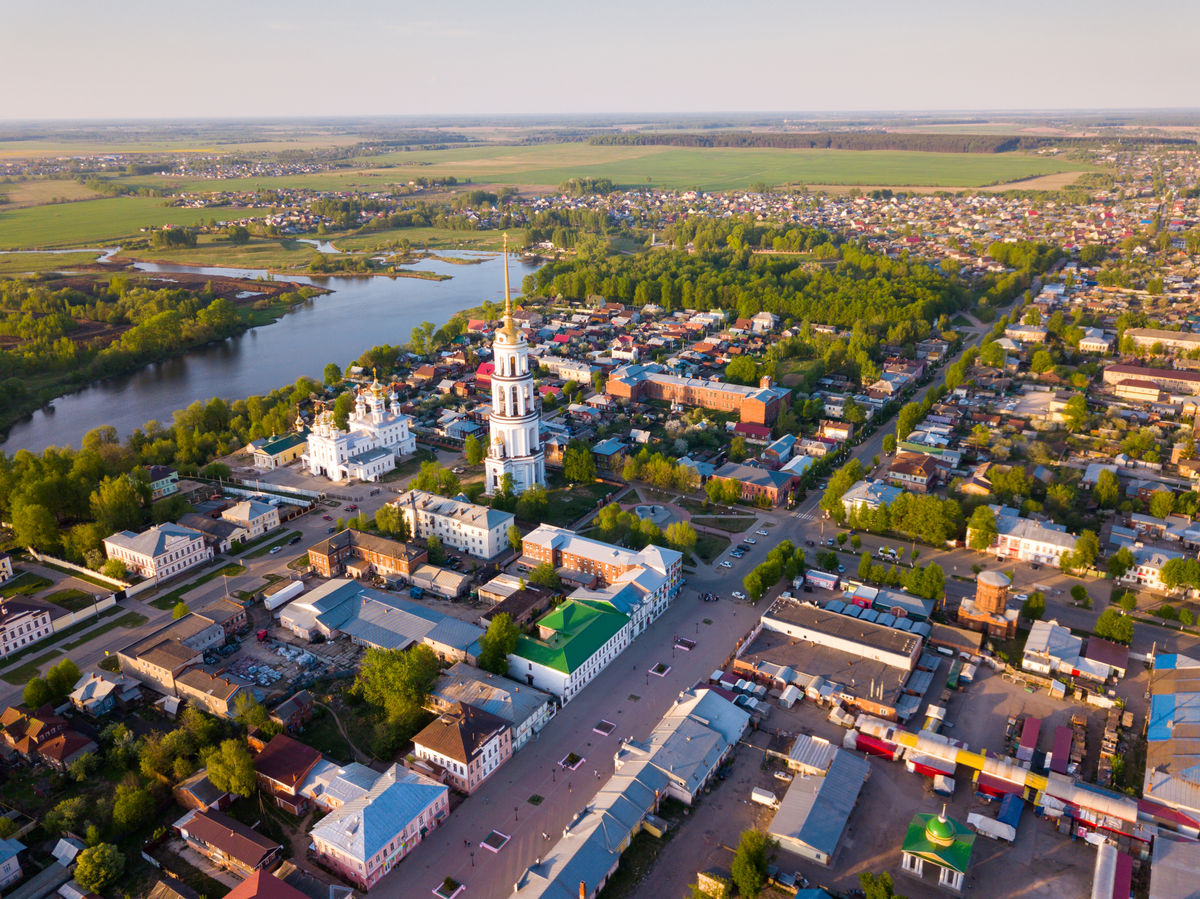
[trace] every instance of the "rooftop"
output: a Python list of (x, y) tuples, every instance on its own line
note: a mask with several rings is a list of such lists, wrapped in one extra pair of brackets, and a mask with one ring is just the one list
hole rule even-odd
[(545, 639), (520, 636), (514, 654), (527, 660), (568, 674), (576, 670), (628, 624), (629, 616), (617, 610), (608, 603), (568, 599), (539, 620), (537, 626), (553, 632)]

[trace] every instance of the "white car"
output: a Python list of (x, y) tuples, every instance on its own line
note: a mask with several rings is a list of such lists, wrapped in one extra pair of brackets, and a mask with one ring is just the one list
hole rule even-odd
[(756, 539), (752, 537), (747, 537), (743, 539), (743, 543), (753, 545), (757, 543)]
[(733, 567), (731, 562), (725, 560), (720, 562), (718, 567), (723, 568), (730, 569)]
[(769, 532), (764, 529), (760, 529), (756, 531), (757, 535), (762, 536), (769, 536)]
[(732, 597), (738, 600), (742, 600), (746, 599), (746, 595), (739, 591), (732, 592)]

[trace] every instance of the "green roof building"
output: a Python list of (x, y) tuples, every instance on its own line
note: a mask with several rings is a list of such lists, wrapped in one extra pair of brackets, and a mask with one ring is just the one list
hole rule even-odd
[(960, 895), (964, 887), (976, 835), (962, 824), (946, 816), (944, 808), (940, 814), (916, 814), (910, 823), (902, 847), (902, 867), (904, 872), (919, 879), (924, 879), (926, 865), (932, 865), (938, 872), (938, 886)]
[(606, 601), (568, 599), (537, 621), (537, 638), (522, 636), (509, 659), (509, 673), (513, 678), (552, 693), (564, 704), (572, 698), (629, 644), (631, 635), (630, 617)]

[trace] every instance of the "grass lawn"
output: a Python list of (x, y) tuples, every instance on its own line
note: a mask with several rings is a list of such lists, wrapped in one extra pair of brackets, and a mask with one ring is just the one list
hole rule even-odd
[(700, 533), (694, 550), (697, 556), (706, 563), (712, 562), (726, 549), (730, 546), (731, 541), (726, 538), (704, 533)]
[(731, 516), (694, 516), (692, 522), (697, 525), (714, 528), (731, 533), (740, 533), (746, 530), (757, 519), (753, 517)]
[(0, 588), (0, 595), (7, 599), (19, 595), (31, 595), (51, 585), (52, 581), (42, 576), (28, 572), (22, 571)]
[(38, 676), (41, 666), (59, 658), (62, 654), (57, 650), (52, 650), (0, 675), (2, 679), (11, 684), (21, 686)]
[(96, 260), (98, 253), (86, 251), (67, 253), (24, 253), (0, 254), (0, 275), (16, 275), (59, 270), (92, 263)]
[[(19, 249), (94, 246), (111, 243), (139, 234), (142, 228), (157, 228), (167, 225), (196, 225), (213, 217), (213, 210), (165, 206), (162, 198), (118, 197), (8, 210), (0, 209), (0, 248)], [(219, 189), (217, 182), (210, 182), (213, 190)]]
[(314, 711), (314, 717), (305, 727), (301, 739), (307, 744), (342, 764), (348, 764), (354, 760), (351, 748), (338, 730), (337, 725), (331, 714), (323, 709), (317, 707)]
[(64, 589), (48, 594), (43, 598), (48, 601), (73, 612), (89, 607), (93, 602), (93, 596), (77, 589)]
[(222, 575), (235, 576), (246, 572), (246, 567), (236, 563), (231, 563), (211, 571), (191, 582), (183, 585), (151, 601), (151, 605), (159, 609), (170, 610), (179, 602), (186, 593)]
[(597, 507), (597, 503), (605, 500), (611, 493), (615, 493), (618, 489), (607, 483), (597, 482), (570, 485), (565, 483), (559, 475), (550, 477), (551, 486), (548, 490), (548, 509), (543, 518), (545, 523), (563, 527), (568, 527), (587, 512)]
[(502, 234), (498, 231), (471, 231), (434, 227), (413, 227), (394, 229), (376, 230), (341, 236), (333, 236), (329, 238), (335, 247), (346, 252), (384, 252), (406, 238), (410, 245), (417, 248), (483, 250), (494, 251), (502, 248)]
[(162, 250), (152, 249), (131, 250), (121, 254), (131, 258), (175, 263), (269, 269), (279, 271), (305, 271), (312, 257), (317, 252), (315, 247), (290, 238), (253, 238), (243, 245), (236, 245), (212, 235), (200, 235), (195, 248)]

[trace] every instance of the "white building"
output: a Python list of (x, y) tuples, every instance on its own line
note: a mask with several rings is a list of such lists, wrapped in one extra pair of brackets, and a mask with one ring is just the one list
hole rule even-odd
[(540, 434), (540, 401), (535, 392), (529, 364), (529, 348), (523, 332), (514, 323), (509, 289), (507, 259), (505, 255), (505, 310), (504, 323), (497, 333), (493, 345), (494, 370), (491, 376), (492, 408), (489, 420), (489, 445), (485, 465), (485, 484), (488, 495), (499, 492), (504, 475), (511, 476), (515, 493), (521, 493), (534, 484), (546, 485), (545, 460)]
[(413, 454), (416, 447), (415, 437), (411, 433), (412, 418), (400, 412), (395, 394), (376, 381), (372, 385), (358, 390), (354, 411), (348, 418), (347, 429), (343, 431), (336, 426), (330, 409), (319, 413), (307, 441), (306, 450), (301, 458), (311, 474), (326, 477), (335, 482), (350, 480), (374, 481), (395, 468), (396, 457)]
[(1187, 558), (1186, 554), (1178, 551), (1144, 546), (1140, 542), (1128, 547), (1134, 558), (1134, 564), (1117, 582), (1121, 584), (1135, 585), (1155, 591), (1166, 592), (1167, 588), (1161, 578), (1162, 567), (1170, 560), (1176, 558)]
[(508, 678), (481, 670), (461, 661), (441, 674), (429, 697), (430, 708), (438, 714), (448, 711), (457, 703), (464, 703), (491, 713), (508, 723), (512, 734), (512, 751), (517, 752), (554, 717), (556, 705), (551, 695), (526, 685), (522, 686)]
[(205, 544), (205, 536), (201, 532), (174, 524), (167, 523), (155, 526), (139, 534), (127, 530), (115, 534), (103, 540), (107, 558), (123, 560), (128, 569), (144, 578), (162, 580), (213, 559), (213, 550)]
[(246, 539), (251, 540), (277, 529), (280, 525), (279, 511), (275, 505), (255, 500), (244, 500), (223, 511), (221, 515), (222, 519), (238, 526), (246, 531)]
[[(1019, 511), (1008, 507), (991, 504), (989, 506), (995, 514), (998, 536), (986, 552), (994, 553), (1000, 562), (1012, 560), (1044, 564), (1058, 568), (1063, 554), (1074, 550), (1075, 537), (1066, 532), (1065, 526), (1049, 523), (1042, 523), (1020, 517)], [(972, 531), (968, 527), (967, 542), (971, 541)]]
[(555, 695), (565, 705), (628, 646), (632, 637), (631, 619), (608, 602), (568, 599), (542, 617), (536, 624), (536, 636), (521, 636), (514, 652), (509, 655), (509, 677)]
[(507, 529), (516, 521), (513, 514), (474, 504), (462, 496), (450, 499), (418, 490), (411, 490), (401, 494), (393, 503), (406, 519), (414, 539), (425, 539), (432, 535), (437, 536), (444, 544), (482, 559), (490, 559), (508, 548)]
[(5, 657), (49, 636), (54, 632), (50, 615), (47, 609), (13, 598), (0, 605), (0, 657)]

